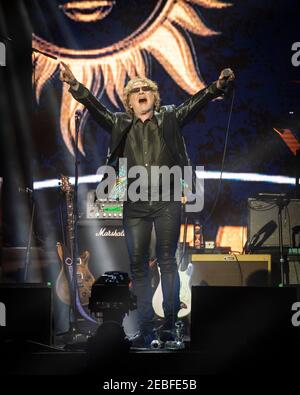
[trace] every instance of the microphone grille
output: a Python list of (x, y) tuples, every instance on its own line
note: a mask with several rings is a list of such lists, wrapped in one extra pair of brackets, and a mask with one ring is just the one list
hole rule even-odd
[(226, 76), (226, 78), (230, 76), (231, 72), (232, 71), (228, 68), (227, 68), (223, 70), (223, 74), (225, 78)]

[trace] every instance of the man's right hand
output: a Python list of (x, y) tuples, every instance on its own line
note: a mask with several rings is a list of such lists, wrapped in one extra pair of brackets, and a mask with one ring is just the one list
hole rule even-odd
[(67, 64), (61, 61), (60, 64), (61, 68), (60, 75), (60, 80), (69, 84), (72, 88), (72, 89), (77, 90), (79, 86), (79, 82), (77, 81), (70, 68)]

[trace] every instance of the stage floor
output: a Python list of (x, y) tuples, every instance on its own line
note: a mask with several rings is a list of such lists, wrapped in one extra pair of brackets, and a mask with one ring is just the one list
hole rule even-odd
[(139, 377), (163, 377), (196, 376), (220, 373), (242, 374), (247, 373), (264, 374), (268, 371), (273, 373), (282, 369), (287, 369), (291, 372), (297, 369), (297, 364), (294, 364), (294, 357), (299, 356), (299, 343), (292, 349), (276, 348), (269, 350), (255, 349), (250, 353), (228, 353), (228, 349), (208, 350), (194, 350), (187, 341), (183, 350), (170, 351), (162, 349), (154, 350), (145, 350), (131, 349), (127, 352), (114, 350), (111, 354), (108, 350), (98, 354), (91, 355), (83, 349), (71, 350), (61, 347), (53, 347), (45, 346), (35, 343), (6, 345), (1, 353), (0, 360), (2, 368), (2, 374), (9, 375), (53, 375), (57, 376), (66, 375), (96, 375), (100, 377), (130, 376)]

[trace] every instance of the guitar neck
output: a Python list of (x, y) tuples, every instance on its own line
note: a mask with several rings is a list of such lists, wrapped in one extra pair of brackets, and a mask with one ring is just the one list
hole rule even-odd
[(73, 192), (66, 192), (66, 197), (67, 217), (67, 224), (66, 228), (67, 234), (66, 240), (67, 238), (67, 245), (70, 251), (74, 250), (73, 249), (74, 233), (74, 225), (73, 198)]

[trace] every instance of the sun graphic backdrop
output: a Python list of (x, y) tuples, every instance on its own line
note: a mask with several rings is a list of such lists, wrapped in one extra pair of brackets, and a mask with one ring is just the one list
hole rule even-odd
[[(109, 46), (92, 49), (72, 49), (56, 45), (34, 34), (33, 39), (33, 47), (70, 65), (76, 77), (80, 81), (98, 97), (101, 98), (104, 89), (112, 105), (118, 107), (122, 98), (126, 79), (138, 76), (146, 77), (150, 72), (149, 67), (149, 56), (154, 57), (171, 77), (175, 83), (188, 93), (192, 95), (206, 85), (199, 71), (193, 45), (188, 33), (204, 37), (220, 33), (210, 28), (192, 6), (197, 4), (209, 9), (220, 9), (231, 5), (220, 1), (204, 0), (179, 1), (173, 0), (164, 1), (160, 0), (156, 2), (150, 14), (137, 29), (128, 36)], [(97, 23), (109, 15), (113, 8), (118, 6), (115, 1), (76, 1), (57, 6), (67, 17), (79, 23)], [(61, 103), (60, 120), (61, 133), (68, 150), (73, 153), (72, 141), (74, 137), (74, 114), (80, 106), (68, 93), (68, 87), (64, 85)], [(35, 88), (37, 100), (39, 100), (44, 85), (58, 69), (58, 61), (37, 52), (35, 62)], [(80, 139), (79, 144), (80, 151), (84, 154), (84, 148)], [(133, 11), (129, 5), (128, 10)]]

